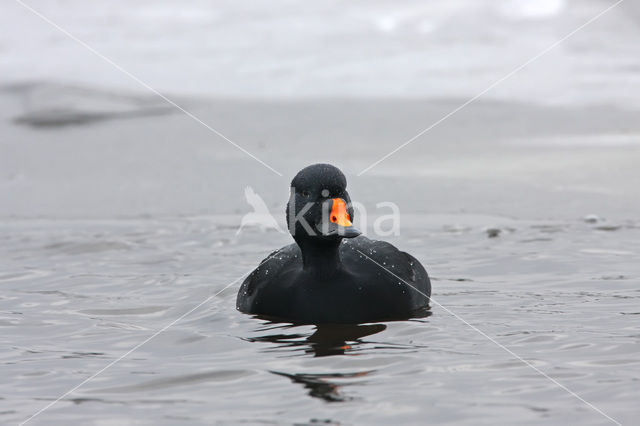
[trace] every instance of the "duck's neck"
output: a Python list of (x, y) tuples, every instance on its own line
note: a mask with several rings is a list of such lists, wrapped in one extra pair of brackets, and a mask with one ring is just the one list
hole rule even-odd
[(342, 269), (342, 264), (340, 256), (340, 240), (336, 241), (297, 241), (302, 253), (303, 263), (303, 269), (315, 275), (329, 277), (333, 275), (338, 271)]

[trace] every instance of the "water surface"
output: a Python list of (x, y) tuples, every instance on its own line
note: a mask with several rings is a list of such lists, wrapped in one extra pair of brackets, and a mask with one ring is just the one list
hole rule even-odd
[[(394, 242), (424, 262), (433, 278), (434, 299), (448, 310), (433, 304), (431, 316), (407, 321), (340, 327), (295, 326), (267, 322), (236, 312), (234, 302), (238, 284), (232, 285), (134, 352), (32, 420), (31, 424), (300, 424), (386, 424), (391, 423), (495, 424), (508, 419), (524, 424), (556, 423), (607, 424), (607, 419), (462, 322), (461, 317), (620, 422), (631, 424), (638, 414), (635, 402), (640, 378), (639, 344), (640, 332), (639, 278), (640, 227), (637, 222), (529, 221), (466, 214), (443, 218), (422, 216), (419, 228), (408, 222)], [(106, 220), (73, 220), (17, 219), (4, 221), (0, 229), (2, 265), (0, 307), (2, 352), (1, 423), (17, 424), (250, 270), (275, 247), (289, 242), (289, 236), (247, 228), (236, 238), (236, 227), (215, 216)]]

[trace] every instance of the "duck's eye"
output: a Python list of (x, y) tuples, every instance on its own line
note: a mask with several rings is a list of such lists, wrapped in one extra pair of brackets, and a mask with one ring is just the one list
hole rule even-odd
[(304, 197), (308, 197), (310, 196), (310, 192), (308, 190), (304, 190), (303, 189), (302, 194)]
[(321, 191), (321, 195), (326, 198), (327, 197), (328, 197), (330, 193), (328, 189), (324, 189)]

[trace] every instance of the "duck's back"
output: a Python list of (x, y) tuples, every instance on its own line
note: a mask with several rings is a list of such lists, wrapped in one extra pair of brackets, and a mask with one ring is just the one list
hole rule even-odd
[(340, 254), (343, 270), (330, 279), (324, 281), (308, 276), (303, 269), (302, 254), (297, 244), (292, 244), (270, 254), (244, 281), (238, 294), (237, 307), (242, 312), (274, 317), (299, 322), (319, 323), (323, 322), (346, 323), (368, 322), (389, 319), (410, 317), (414, 311), (427, 307), (431, 290), (430, 281), (425, 269), (416, 259), (386, 242), (371, 240), (363, 236), (341, 241)]
[(372, 240), (363, 236), (347, 240), (344, 240), (341, 246), (341, 255), (343, 263), (348, 270), (358, 276), (360, 281), (373, 290), (379, 296), (375, 299), (383, 299), (384, 310), (382, 314), (387, 313), (389, 317), (402, 318), (408, 318), (416, 311), (428, 307), (431, 290), (431, 284), (427, 272), (421, 263), (408, 253), (399, 250), (391, 244), (384, 241)]
[(287, 280), (287, 276), (302, 270), (302, 256), (299, 246), (294, 243), (273, 252), (266, 257), (251, 273), (244, 281), (239, 290), (236, 303), (237, 309), (245, 313), (278, 316), (290, 309), (291, 294), (295, 289), (291, 281)]
[(399, 250), (391, 244), (384, 241), (372, 240), (363, 236), (343, 241), (341, 248), (341, 255), (343, 262), (352, 270), (358, 270), (362, 269), (375, 270), (380, 273), (384, 273), (401, 281), (406, 285), (412, 286), (417, 294), (424, 293), (423, 297), (428, 298), (431, 292), (430, 280), (425, 269), (419, 261), (409, 254)]

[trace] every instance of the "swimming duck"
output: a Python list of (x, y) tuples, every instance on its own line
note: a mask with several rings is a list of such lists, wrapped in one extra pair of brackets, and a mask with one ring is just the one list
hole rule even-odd
[(245, 279), (238, 292), (236, 306), (239, 311), (281, 321), (310, 324), (374, 322), (384, 320), (409, 318), (428, 307), (431, 285), (427, 272), (417, 259), (388, 243), (367, 238), (353, 226), (354, 212), (349, 195), (346, 190), (347, 183), (344, 174), (337, 168), (328, 164), (314, 164), (303, 169), (293, 178), (286, 212), (289, 229), (295, 242), (272, 253)]

